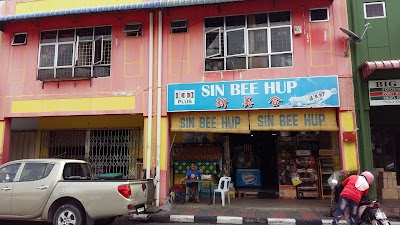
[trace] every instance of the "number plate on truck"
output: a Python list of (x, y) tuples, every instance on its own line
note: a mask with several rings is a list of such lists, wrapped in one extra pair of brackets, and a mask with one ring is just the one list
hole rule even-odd
[(145, 205), (138, 205), (140, 206), (136, 206), (136, 209), (137, 213), (141, 213), (145, 211), (146, 208)]

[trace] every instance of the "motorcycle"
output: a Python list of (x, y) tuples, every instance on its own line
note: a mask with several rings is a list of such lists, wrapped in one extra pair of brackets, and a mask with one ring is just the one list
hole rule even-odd
[[(380, 206), (379, 202), (375, 200), (370, 200), (366, 197), (363, 197), (358, 207), (358, 225), (391, 225), (387, 218), (386, 214), (380, 210), (379, 206)], [(333, 215), (336, 210), (338, 201), (340, 194), (344, 187), (339, 183), (340, 177), (346, 173), (343, 171), (337, 171), (332, 174), (328, 180), (328, 184), (332, 187), (331, 214)], [(344, 216), (347, 218), (349, 216)]]
[(374, 201), (368, 200), (362, 200), (359, 205), (358, 210), (358, 224), (361, 225), (367, 224), (376, 225), (390, 225), (390, 223), (387, 218), (386, 214), (380, 210), (379, 206), (380, 206), (379, 202), (375, 200)]

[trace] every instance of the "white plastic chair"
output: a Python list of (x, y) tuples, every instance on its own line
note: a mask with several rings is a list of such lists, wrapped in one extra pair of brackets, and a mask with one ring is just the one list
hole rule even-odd
[(218, 188), (214, 190), (213, 203), (214, 205), (215, 203), (215, 198), (216, 192), (222, 193), (221, 194), (222, 206), (225, 206), (225, 193), (229, 194), (228, 195), (228, 202), (230, 205), (229, 187), (230, 181), (231, 183), (231, 178), (229, 177), (224, 177), (226, 176), (222, 177), (221, 177), (219, 181)]

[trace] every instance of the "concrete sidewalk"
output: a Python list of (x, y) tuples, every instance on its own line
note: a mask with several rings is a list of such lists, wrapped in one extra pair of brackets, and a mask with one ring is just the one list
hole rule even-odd
[[(223, 208), (221, 204), (209, 205), (206, 203), (187, 203), (183, 204), (177, 203), (173, 204), (170, 211), (160, 211), (154, 214), (148, 216), (147, 221), (154, 222), (177, 222), (206, 223), (245, 224), (257, 224), (255, 223), (269, 224), (331, 224), (332, 218), (330, 215), (330, 200), (291, 200), (244, 198), (239, 199), (232, 199), (230, 205), (228, 204)], [(399, 213), (400, 201), (387, 201), (381, 201), (381, 210), (386, 213), (392, 225), (400, 223), (395, 222), (400, 220)], [(208, 199), (203, 199), (202, 202), (208, 202)]]

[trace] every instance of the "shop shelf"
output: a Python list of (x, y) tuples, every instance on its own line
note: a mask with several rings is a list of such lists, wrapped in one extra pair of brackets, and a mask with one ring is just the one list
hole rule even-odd
[(320, 157), (318, 161), (320, 173), (320, 182), (321, 194), (323, 197), (330, 196), (332, 191), (331, 188), (327, 182), (328, 178), (333, 174), (334, 170), (334, 165), (333, 163), (334, 161), (332, 156), (323, 156), (325, 157)]
[(317, 187), (301, 187), (301, 186), (297, 188), (300, 190), (315, 190), (319, 188)]

